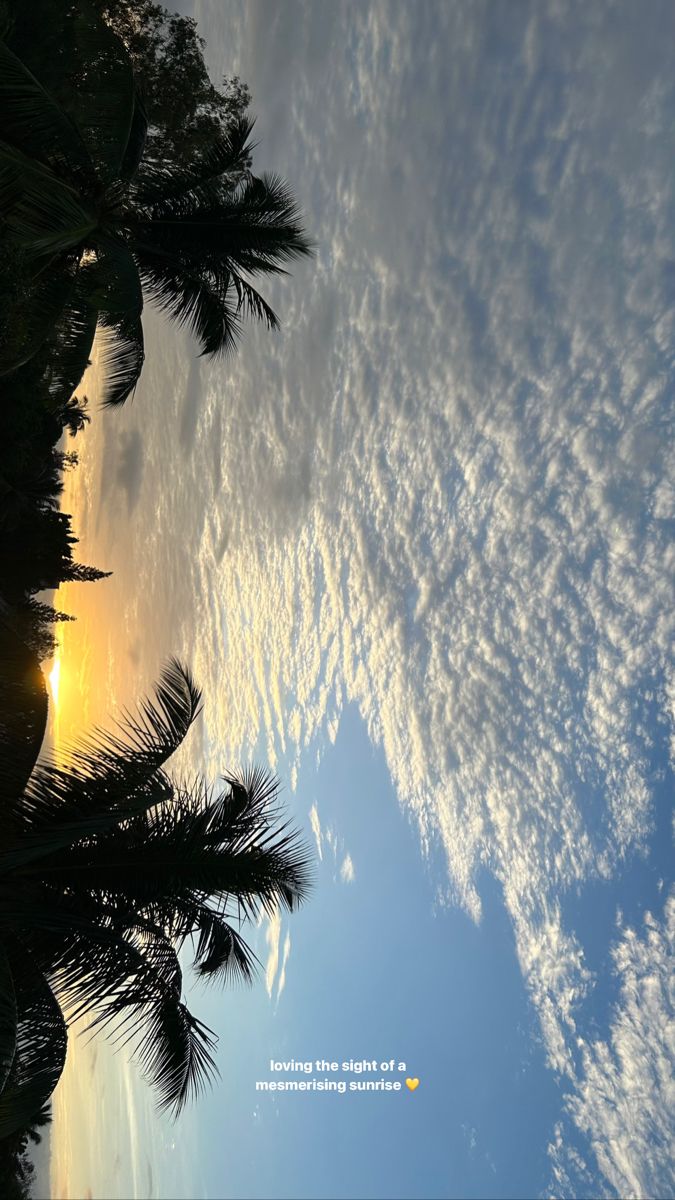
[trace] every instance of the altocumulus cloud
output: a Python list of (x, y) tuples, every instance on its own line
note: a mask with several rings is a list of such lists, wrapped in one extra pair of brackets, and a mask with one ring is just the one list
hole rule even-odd
[[(620, 1000), (615, 1009), (609, 1043), (601, 1040), (582, 1045), (583, 1070), (579, 1090), (567, 1098), (570, 1113), (579, 1128), (587, 1134), (601, 1173), (619, 1196), (666, 1196), (672, 1191), (672, 1174), (668, 1159), (675, 1116), (675, 1093), (672, 1072), (675, 990), (672, 967), (675, 950), (675, 893), (667, 899), (662, 922), (648, 912), (644, 920), (644, 932), (626, 929), (614, 950), (615, 965), (621, 984)], [(565, 1152), (564, 1125), (557, 1126), (552, 1156), (557, 1194), (567, 1195), (598, 1194), (598, 1182), (581, 1158)]]
[[(179, 486), (161, 501), (184, 535), (152, 544), (159, 577), (179, 580), (171, 603), (205, 692), (220, 699), (202, 748), (215, 775), (225, 755), (256, 748), (295, 766), (335, 733), (346, 702), (357, 704), (374, 742), (382, 746), (399, 799), (415, 813), (424, 850), (440, 842), (447, 858), (447, 896), (480, 920), (479, 868), (487, 866), (499, 881), (513, 922), (521, 970), (538, 1011), (550, 1064), (569, 1083), (569, 1117), (584, 1134), (608, 1189), (629, 1195), (660, 1178), (647, 1126), (637, 1122), (621, 1146), (612, 1140), (616, 1115), (630, 1105), (636, 1077), (620, 1047), (630, 1045), (631, 1062), (660, 1043), (658, 1005), (632, 1012), (632, 978), (658, 978), (659, 934), (619, 935), (617, 965), (626, 986), (606, 1048), (579, 1036), (584, 999), (596, 985), (576, 930), (565, 923), (564, 896), (594, 879), (610, 879), (646, 845), (653, 828), (652, 753), (666, 743), (672, 703), (673, 521), (672, 392), (675, 376), (675, 199), (672, 172), (674, 8), (657, 2), (648, 7), (482, 4), (257, 5), (198, 6), (216, 75), (224, 55), (260, 98), (264, 165), (294, 180), (320, 251), (274, 299), (285, 318), (281, 338), (250, 329), (238, 359), (205, 373), (200, 419), (190, 430), (195, 461), (188, 515)], [(198, 564), (185, 576), (184, 543), (199, 546)], [(153, 463), (145, 461), (144, 486), (153, 491)], [(280, 931), (269, 945), (277, 976)], [(566, 1153), (562, 1124), (555, 1169)]]

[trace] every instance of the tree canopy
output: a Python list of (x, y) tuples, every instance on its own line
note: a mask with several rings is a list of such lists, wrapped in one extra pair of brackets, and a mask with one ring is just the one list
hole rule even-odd
[[(149, 122), (146, 155), (154, 159), (161, 157), (187, 162), (196, 154), (200, 154), (221, 137), (245, 115), (251, 100), (249, 89), (238, 77), (224, 75), (218, 88), (211, 80), (204, 58), (205, 41), (197, 33), (197, 23), (194, 18), (171, 12), (153, 0), (96, 0), (96, 6), (103, 17), (124, 42), (140, 82)], [(239, 168), (242, 173), (252, 166), (250, 153)]]
[[(44, 75), (37, 76), (18, 27), (10, 43), (0, 42), (0, 203), (4, 212), (5, 238), (28, 257), (33, 280), (23, 327), (23, 347), (9, 342), (13, 362), (6, 370), (34, 355), (61, 324), (59, 400), (63, 405), (77, 385), (87, 362), (98, 323), (109, 331), (106, 403), (122, 403), (132, 393), (145, 360), (141, 316), (146, 295), (191, 329), (205, 353), (216, 354), (233, 347), (246, 314), (276, 328), (278, 317), (251, 281), (259, 274), (285, 274), (285, 264), (311, 252), (293, 196), (279, 178), (249, 172), (252, 121), (240, 112), (221, 124), (218, 136), (182, 157), (171, 157), (169, 134), (161, 134), (162, 153), (146, 155), (150, 120), (130, 55), (119, 37), (84, 0), (59, 15), (66, 35), (59, 44), (60, 74), (53, 62), (37, 64)], [(88, 68), (76, 65), (84, 56)]]
[(71, 1022), (87, 1017), (89, 1029), (100, 1029), (130, 1043), (146, 1077), (155, 1088), (161, 1105), (175, 1113), (213, 1076), (215, 1036), (187, 1007), (178, 950), (190, 944), (198, 976), (210, 980), (252, 980), (257, 960), (241, 934), (241, 923), (275, 913), (279, 905), (293, 911), (308, 892), (310, 857), (297, 832), (279, 821), (276, 779), (258, 768), (224, 775), (221, 786), (213, 789), (200, 780), (175, 782), (164, 772), (165, 763), (181, 744), (200, 710), (202, 697), (185, 668), (173, 661), (162, 674), (154, 702), (147, 701), (112, 734), (99, 733), (79, 746), (69, 760), (39, 764), (21, 792), (0, 757), (0, 788), (4, 793), (5, 836), (0, 854), (0, 1138), (22, 1129), (51, 1094), (62, 1072), (67, 1049), (65, 1010)]

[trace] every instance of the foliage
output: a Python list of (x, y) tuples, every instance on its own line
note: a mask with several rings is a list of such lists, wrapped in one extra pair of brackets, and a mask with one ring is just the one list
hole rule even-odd
[[(238, 77), (224, 77), (220, 89), (211, 82), (204, 60), (204, 41), (198, 34), (194, 18), (169, 11), (152, 0), (96, 0), (97, 9), (125, 44), (140, 82), (149, 124), (146, 146), (146, 157), (156, 162), (168, 160), (186, 163), (205, 152), (245, 116), (251, 100), (249, 89)], [(241, 175), (251, 168), (250, 153), (237, 170)]]
[(25, 788), (40, 750), (47, 724), (48, 706), (46, 686), (36, 653), (15, 633), (5, 613), (0, 619), (0, 761), (2, 765), (0, 776), (0, 803), (2, 807)]
[[(209, 137), (199, 125), (189, 149), (172, 146), (180, 131), (154, 126), (157, 148), (147, 153), (150, 120), (129, 52), (114, 31), (83, 1), (64, 5), (58, 16), (59, 51), (50, 62), (35, 61), (19, 18), (9, 42), (0, 45), (0, 199), (8, 244), (18, 247), (30, 260), (34, 290), (30, 307), (31, 321), (22, 321), (23, 342), (10, 338), (7, 370), (34, 355), (61, 318), (65, 371), (58, 382), (63, 403), (76, 387), (91, 350), (97, 322), (108, 331), (106, 404), (122, 404), (133, 391), (145, 360), (141, 316), (145, 294), (193, 332), (208, 355), (234, 348), (244, 315), (277, 327), (277, 316), (251, 282), (259, 274), (284, 274), (285, 263), (311, 252), (293, 198), (280, 179), (250, 174), (252, 121), (243, 114), (249, 100), (238, 81), (218, 106), (212, 96)], [(205, 70), (193, 22), (182, 18), (170, 18), (154, 5), (140, 6), (148, 21), (139, 24), (164, 94), (179, 58), (189, 74)], [(111, 21), (136, 12), (134, 6), (122, 3), (106, 8)], [(199, 116), (202, 103), (197, 86), (194, 112)]]
[(50, 656), (55, 648), (48, 606), (40, 605), (32, 598), (44, 587), (55, 588), (68, 579), (100, 578), (100, 574), (80, 571), (73, 560), (75, 542), (68, 515), (59, 511), (65, 469), (74, 466), (78, 455), (63, 452), (59, 445), (65, 432), (76, 437), (89, 421), (86, 399), (68, 395), (68, 374), (74, 369), (68, 364), (72, 343), (69, 331), (60, 320), (51, 336), (46, 339), (37, 353), (19, 369), (0, 379), (0, 501), (0, 605), (11, 606), (4, 616), (17, 636), (43, 659)]
[[(194, 23), (153, 5), (96, 0), (0, 0), (0, 280), (11, 300), (0, 322), (0, 795), (4, 815), (0, 863), (0, 1186), (6, 1196), (23, 1195), (30, 1183), (24, 1143), (62, 1072), (67, 1046), (66, 1016), (130, 1043), (161, 1104), (175, 1112), (213, 1075), (215, 1036), (187, 1008), (178, 953), (190, 945), (200, 979), (251, 980), (257, 960), (241, 935), (242, 922), (298, 905), (308, 887), (308, 856), (296, 833), (279, 823), (275, 781), (259, 769), (226, 776), (218, 789), (171, 780), (164, 765), (184, 739), (200, 707), (200, 695), (184, 668), (173, 662), (162, 676), (156, 696), (110, 735), (97, 731), (64, 762), (36, 762), (46, 727), (48, 697), (38, 661), (53, 649), (53, 622), (70, 619), (36, 596), (68, 580), (93, 581), (106, 573), (74, 561), (70, 517), (59, 509), (63, 471), (77, 460), (58, 446), (66, 431), (75, 437), (87, 423), (86, 401), (74, 394), (89, 362), (96, 330), (101, 331), (108, 403), (121, 403), (134, 391), (144, 359), (141, 317), (145, 294), (194, 332), (205, 354), (231, 349), (246, 314), (276, 327), (277, 317), (251, 282), (258, 274), (283, 274), (286, 262), (310, 252), (293, 199), (280, 179), (252, 176), (248, 90), (235, 78), (217, 92), (208, 79)], [(148, 17), (141, 40), (117, 36), (134, 7)], [(184, 90), (182, 115), (174, 110), (169, 88)]]
[(30, 1139), (27, 1132), (21, 1131), (5, 1139), (0, 1140), (0, 1192), (5, 1200), (31, 1200), (34, 1175), (34, 1168), (28, 1153)]
[(61, 407), (56, 414), (64, 429), (67, 429), (73, 438), (86, 427), (84, 426), (89, 423), (91, 418), (87, 411), (88, 397), (79, 398), (72, 395)]
[(185, 669), (173, 661), (162, 675), (154, 702), (145, 701), (137, 717), (127, 715), (115, 734), (98, 733), (80, 745), (65, 765), (48, 760), (35, 769), (23, 791), (12, 795), (5, 785), (5, 842), (0, 857), (0, 945), (5, 965), (4, 982), (0, 971), (0, 1002), (10, 1014), (4, 1024), (12, 1031), (10, 997), (15, 1004), (16, 1052), (4, 1054), (10, 1071), (0, 1096), (0, 1137), (15, 1131), (50, 1095), (65, 1059), (65, 1011), (70, 1022), (87, 1016), (89, 1030), (100, 1029), (131, 1047), (162, 1106), (176, 1114), (213, 1076), (215, 1036), (190, 1012), (183, 997), (183, 976), (177, 952), (190, 943), (198, 976), (213, 980), (251, 980), (257, 960), (239, 932), (242, 922), (275, 912), (279, 904), (293, 911), (308, 890), (308, 855), (296, 832), (279, 823), (276, 781), (258, 768), (224, 777), (221, 789), (211, 791), (202, 781), (174, 783), (163, 766), (183, 740), (200, 709), (201, 696)]
[(51, 1105), (45, 1104), (35, 1113), (27, 1127), (0, 1141), (0, 1193), (4, 1200), (29, 1200), (34, 1182), (34, 1167), (30, 1157), (30, 1144), (39, 1145), (42, 1140), (44, 1129), (52, 1122)]

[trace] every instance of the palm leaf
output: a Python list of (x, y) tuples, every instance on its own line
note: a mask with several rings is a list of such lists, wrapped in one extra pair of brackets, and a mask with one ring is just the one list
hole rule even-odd
[(227, 288), (217, 290), (203, 273), (159, 255), (148, 253), (144, 247), (138, 247), (137, 254), (142, 278), (150, 299), (160, 308), (170, 313), (181, 325), (185, 325), (200, 343), (203, 354), (227, 353), (235, 348), (240, 330), (238, 307), (228, 295)]
[(148, 822), (146, 842), (137, 837), (125, 845), (113, 836), (102, 836), (73, 846), (66, 861), (57, 858), (40, 866), (42, 872), (49, 870), (53, 882), (105, 897), (122, 897), (142, 912), (154, 913), (156, 904), (175, 909), (196, 898), (212, 896), (222, 912), (231, 901), (245, 917), (255, 919), (261, 911), (271, 916), (279, 904), (293, 911), (308, 892), (310, 880), (310, 858), (306, 847), (297, 834), (282, 827), (257, 836), (254, 829), (248, 836), (242, 832), (232, 842), (225, 840), (220, 846), (204, 838), (202, 815), (184, 812), (176, 819), (167, 805), (154, 820)]
[(150, 208), (146, 217), (142, 211), (134, 225), (134, 236), (139, 245), (167, 254), (184, 263), (219, 266), (231, 265), (248, 272), (252, 270), (278, 272), (284, 262), (311, 254), (312, 246), (301, 225), (298, 207), (284, 182), (277, 176), (250, 177), (233, 195), (224, 191), (212, 190), (205, 204), (199, 194), (186, 194), (159, 201)]
[(109, 317), (107, 317), (101, 347), (100, 359), (105, 376), (102, 398), (103, 406), (112, 407), (121, 405), (133, 394), (141, 374), (145, 356), (142, 324), (140, 319), (132, 320), (123, 319), (117, 322), (108, 324)]
[(7, 234), (20, 245), (33, 260), (40, 260), (84, 245), (99, 222), (81, 194), (46, 166), (30, 158), (17, 148), (0, 139), (0, 205)]
[(172, 1110), (174, 1116), (178, 1116), (187, 1101), (198, 1096), (210, 1080), (218, 1074), (213, 1053), (218, 1038), (190, 1012), (185, 1004), (167, 996), (150, 1010), (146, 1031), (138, 1047), (138, 1054), (144, 1071), (150, 1083), (158, 1090), (160, 1108)]
[(124, 180), (131, 180), (137, 174), (145, 149), (148, 127), (148, 119), (141, 88), (135, 80), (133, 113), (126, 146), (119, 170), (119, 177)]
[(96, 242), (96, 260), (87, 266), (88, 299), (97, 310), (100, 323), (108, 327), (114, 327), (124, 322), (134, 322), (140, 318), (143, 310), (143, 294), (138, 268), (130, 249), (121, 238), (98, 235)]
[(125, 245), (117, 239), (102, 240), (98, 259), (86, 263), (77, 270), (70, 293), (49, 342), (49, 361), (48, 392), (54, 408), (66, 404), (79, 384), (90, 361), (98, 321), (111, 333), (102, 339), (101, 359), (107, 378), (104, 390), (104, 404), (122, 403), (133, 390), (140, 374), (144, 358), (142, 330), (139, 319), (143, 304), (142, 288), (133, 257)]
[(75, 897), (61, 886), (39, 884), (31, 888), (21, 887), (15, 899), (4, 906), (17, 938), (28, 951), (53, 986), (72, 1022), (86, 1015), (94, 1017), (89, 1028), (111, 1024), (124, 1009), (137, 1010), (168, 992), (180, 998), (182, 983), (181, 968), (174, 948), (158, 927), (136, 915), (128, 926), (120, 921), (114, 910), (81, 891)]
[(243, 310), (245, 314), (255, 319), (263, 321), (269, 329), (279, 329), (279, 321), (274, 311), (256, 289), (240, 274), (232, 272), (232, 283), (238, 297), (238, 311)]
[[(51, 911), (46, 903), (36, 903), (30, 916), (29, 942), (33, 952), (41, 955), (71, 1022), (96, 1013), (84, 1031), (103, 1030), (116, 1044), (130, 1045), (132, 1057), (138, 1057), (151, 1083), (159, 1089), (161, 1107), (174, 1107), (176, 1114), (190, 1096), (197, 1093), (216, 1069), (209, 1051), (215, 1043), (210, 1031), (193, 1017), (181, 1002), (182, 974), (175, 950), (159, 932), (140, 925), (121, 936), (112, 928), (96, 926), (85, 915), (81, 901), (64, 905), (54, 896)], [(2, 1103), (0, 1098), (0, 1130), (2, 1126)], [(53, 936), (45, 941), (45, 930)]]
[(48, 342), (48, 360), (49, 364), (47, 382), (49, 396), (54, 408), (58, 409), (68, 402), (81, 381), (89, 363), (96, 333), (97, 311), (90, 298), (89, 292), (90, 268), (83, 265), (77, 272), (68, 301)]
[(13, 949), (11, 955), (6, 945), (11, 972), (13, 976), (18, 1016), (16, 1051), (12, 1070), (0, 1096), (0, 1138), (5, 1138), (29, 1125), (33, 1116), (49, 1098), (57, 1084), (65, 1064), (67, 1044), (67, 1030), (59, 1005), (43, 974), (38, 970), (29, 954), (22, 948)]
[(30, 285), (26, 299), (13, 306), (10, 316), (10, 325), (8, 334), (0, 347), (0, 375), (19, 369), (35, 355), (53, 330), (63, 311), (72, 290), (76, 267), (72, 260), (65, 258), (50, 265)]
[(18, 1023), (16, 1001), (12, 974), (4, 948), (0, 943), (0, 1096), (5, 1086), (13, 1065), (17, 1042), (17, 1031)]
[(251, 839), (262, 829), (268, 828), (276, 813), (276, 802), (279, 790), (279, 779), (269, 770), (252, 764), (248, 768), (223, 775), (223, 782), (228, 786), (209, 807), (210, 817), (208, 841), (221, 843), (227, 840), (231, 843), (242, 837)]
[(97, 732), (74, 748), (67, 766), (62, 767), (48, 761), (36, 769), (23, 795), (14, 807), (14, 816), (21, 826), (21, 838), (0, 854), (0, 875), (70, 846), (87, 836), (104, 831), (157, 803), (157, 792), (149, 786), (168, 758), (177, 750), (200, 711), (201, 696), (188, 671), (173, 659), (161, 674), (154, 703), (146, 700), (136, 715), (127, 713), (118, 725), (118, 733)]
[(71, 947), (75, 957), (64, 954), (52, 971), (74, 1022), (98, 1007), (99, 1012), (86, 1027), (87, 1032), (103, 1028), (117, 1045), (128, 1046), (133, 1058), (138, 1058), (146, 1078), (159, 1093), (160, 1108), (170, 1108), (176, 1116), (190, 1097), (197, 1095), (216, 1072), (212, 1051), (217, 1040), (210, 1030), (193, 1016), (181, 999), (182, 975), (175, 951), (166, 939), (142, 928), (129, 931), (123, 939), (111, 929), (88, 926), (81, 916), (74, 924), (78, 939)]
[(197, 926), (198, 938), (194, 964), (199, 976), (204, 979), (223, 981), (238, 980), (250, 983), (260, 962), (240, 934), (218, 913), (205, 907), (199, 916)]
[(90, 187), (94, 181), (92, 163), (84, 143), (74, 123), (25, 65), (4, 42), (0, 40), (0, 138), (16, 146), (29, 156), (47, 165), (56, 167), (58, 173), (77, 176)]
[(245, 169), (255, 145), (249, 141), (255, 120), (244, 114), (228, 127), (227, 131), (187, 165), (170, 162), (142, 164), (135, 178), (132, 192), (135, 203), (142, 209), (158, 204), (163, 206), (180, 197), (191, 196), (193, 202), (203, 194), (204, 185), (217, 179), (220, 187), (227, 186), (227, 175), (237, 175)]

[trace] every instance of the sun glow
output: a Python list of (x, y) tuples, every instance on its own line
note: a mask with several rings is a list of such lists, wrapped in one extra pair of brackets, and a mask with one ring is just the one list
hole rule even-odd
[(48, 676), (49, 685), (54, 704), (58, 705), (61, 667), (60, 657), (56, 659)]

